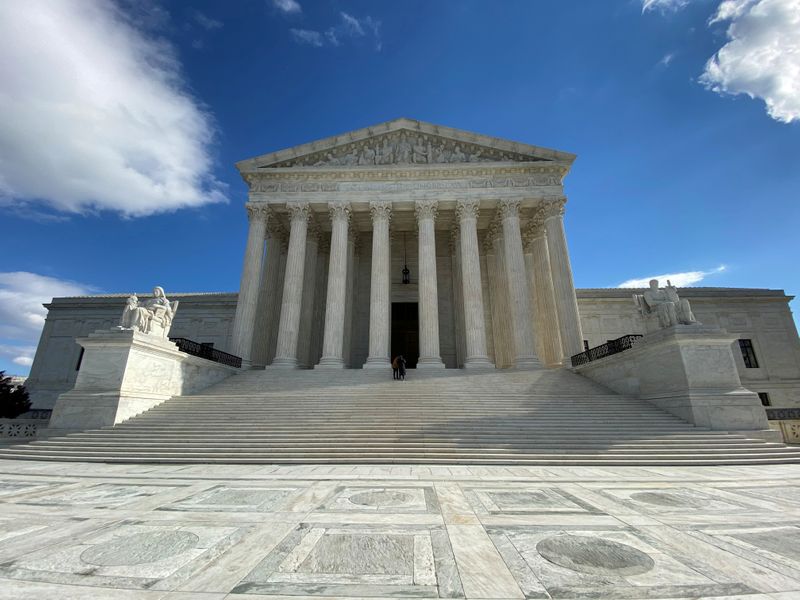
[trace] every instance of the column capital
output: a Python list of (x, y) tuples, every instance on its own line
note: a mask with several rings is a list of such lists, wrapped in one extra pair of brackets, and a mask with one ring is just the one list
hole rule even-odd
[(541, 209), (544, 221), (555, 217), (563, 217), (565, 211), (566, 197), (560, 197), (548, 200), (541, 205)]
[(249, 223), (258, 220), (263, 220), (265, 223), (269, 221), (269, 217), (271, 213), (269, 206), (265, 203), (249, 202), (245, 204)]
[(435, 200), (417, 200), (415, 203), (415, 214), (417, 221), (428, 219), (435, 220), (438, 210), (438, 202)]
[(477, 219), (479, 213), (480, 201), (476, 199), (467, 199), (463, 200), (458, 200), (456, 207), (456, 214), (459, 221), (467, 219)]
[(329, 202), (328, 205), (331, 221), (337, 221), (344, 220), (349, 223), (351, 216), (351, 207), (349, 203), (345, 202)]
[(501, 237), (502, 233), (498, 220), (494, 219), (489, 225), (484, 236), (483, 244), (485, 252), (489, 253), (494, 251), (494, 244), (497, 239)]
[(373, 223), (382, 220), (391, 220), (392, 212), (392, 203), (389, 201), (370, 201), (370, 211)]
[(519, 218), (520, 201), (517, 199), (504, 199), (499, 202), (498, 207), (498, 214), (501, 219), (512, 218)]
[(300, 202), (296, 203), (287, 203), (286, 208), (289, 215), (290, 221), (294, 222), (297, 221), (303, 221), (308, 222), (311, 215), (309, 204), (305, 202)]

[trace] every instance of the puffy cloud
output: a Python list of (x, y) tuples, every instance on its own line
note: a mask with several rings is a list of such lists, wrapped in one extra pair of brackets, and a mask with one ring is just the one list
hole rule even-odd
[(289, 30), (296, 42), (303, 44), (308, 44), (317, 47), (321, 47), (323, 44), (322, 34), (318, 31), (293, 28)]
[(50, 302), (55, 297), (84, 295), (98, 291), (90, 286), (70, 281), (23, 271), (17, 272), (0, 272), (0, 356), (9, 358), (15, 364), (28, 368), (32, 363), (34, 353), (47, 313), (42, 304)]
[(272, 0), (273, 6), (279, 10), (284, 13), (300, 13), (302, 10), (301, 5), (295, 0)]
[(655, 10), (662, 12), (675, 12), (686, 6), (689, 2), (689, 0), (642, 0), (642, 13)]
[(43, 203), (62, 211), (74, 213), (107, 209), (129, 216), (140, 216), (226, 200), (224, 185), (210, 174), (213, 164), (210, 149), (214, 133), (211, 115), (187, 92), (173, 48), (162, 40), (149, 38), (130, 17), (109, 0), (31, 0), (24, 4), (0, 1), (0, 115), (0, 204), (17, 207)]
[(625, 288), (641, 288), (648, 287), (650, 279), (658, 279), (663, 286), (668, 279), (677, 287), (683, 287), (690, 286), (703, 280), (708, 276), (724, 272), (726, 267), (722, 265), (714, 269), (706, 271), (695, 271), (681, 272), (653, 275), (641, 278), (631, 279), (622, 282), (616, 287)]
[(700, 80), (707, 88), (721, 94), (745, 94), (752, 98), (764, 99), (769, 117), (784, 123), (800, 120), (800, 0), (724, 0), (709, 23), (729, 22), (727, 33), (728, 42), (708, 61)]

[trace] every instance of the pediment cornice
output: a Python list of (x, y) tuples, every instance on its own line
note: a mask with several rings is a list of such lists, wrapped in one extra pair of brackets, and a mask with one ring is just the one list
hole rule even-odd
[(558, 162), (569, 167), (576, 157), (572, 154), (408, 119), (397, 119), (392, 121), (290, 148), (239, 162), (236, 166), (242, 174), (286, 168), (308, 170), (330, 169), (346, 171), (387, 167), (422, 167), (503, 163), (519, 163), (524, 164)]

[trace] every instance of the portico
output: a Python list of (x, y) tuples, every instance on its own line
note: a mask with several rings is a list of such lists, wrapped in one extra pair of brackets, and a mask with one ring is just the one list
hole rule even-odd
[[(294, 368), (388, 368), (392, 352), (418, 352), (416, 368), (506, 368), (531, 369), (562, 364), (563, 359), (582, 350), (582, 336), (563, 223), (565, 199), (562, 183), (575, 157), (570, 154), (405, 119), (397, 120), (240, 162), (236, 165), (249, 187), (249, 230), (232, 343), (247, 365)], [(416, 342), (392, 339), (392, 315), (406, 323), (414, 312), (418, 325)], [(402, 270), (407, 263), (411, 280), (404, 284)]]

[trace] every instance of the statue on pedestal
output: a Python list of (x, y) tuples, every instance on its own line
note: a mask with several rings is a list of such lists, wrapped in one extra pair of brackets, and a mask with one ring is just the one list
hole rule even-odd
[(656, 278), (649, 281), (650, 287), (644, 294), (633, 294), (633, 299), (642, 316), (646, 319), (655, 313), (660, 328), (665, 328), (680, 324), (688, 325), (697, 324), (688, 300), (680, 298), (676, 289), (668, 279), (666, 288), (659, 289), (659, 282)]
[(128, 298), (120, 323), (120, 329), (130, 329), (167, 340), (171, 325), (179, 304), (177, 301), (173, 304), (168, 300), (162, 287), (156, 286), (153, 290), (153, 298), (140, 305), (138, 297), (134, 294)]

